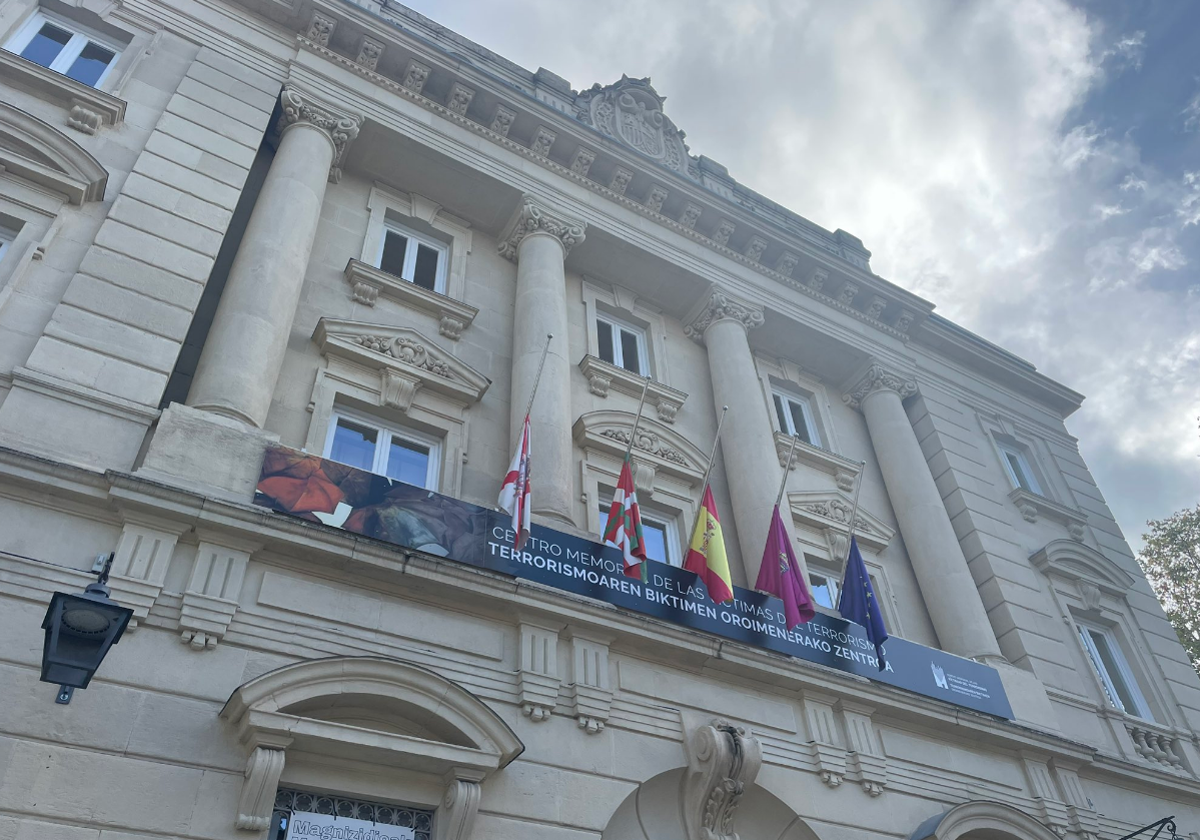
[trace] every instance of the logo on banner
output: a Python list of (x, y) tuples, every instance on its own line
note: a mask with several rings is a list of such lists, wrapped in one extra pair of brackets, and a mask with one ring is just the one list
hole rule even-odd
[(368, 821), (332, 815), (301, 812), (295, 812), (288, 818), (286, 840), (415, 840), (415, 830), (411, 827), (401, 827), (385, 825)]
[(935, 683), (938, 688), (945, 689), (949, 689), (948, 681), (945, 675), (944, 669), (935, 663), (931, 663), (931, 667)]

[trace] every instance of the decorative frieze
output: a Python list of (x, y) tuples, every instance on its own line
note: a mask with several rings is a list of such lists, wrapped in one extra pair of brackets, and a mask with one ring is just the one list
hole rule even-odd
[(852, 408), (858, 409), (867, 396), (879, 391), (888, 390), (896, 392), (902, 400), (913, 395), (918, 391), (915, 381), (903, 375), (887, 369), (877, 362), (872, 362), (858, 381), (843, 397), (843, 401)]
[(715, 322), (726, 319), (739, 321), (747, 330), (761, 326), (765, 322), (762, 309), (752, 304), (741, 301), (718, 289), (713, 289), (706, 300), (695, 315), (685, 327), (685, 334), (697, 342), (702, 342), (706, 331)]
[(519, 625), (519, 648), (518, 692), (523, 714), (535, 723), (547, 720), (557, 704), (561, 680), (558, 669), (558, 647), (560, 626), (550, 626), (523, 621)]
[[(638, 480), (638, 486), (653, 487), (652, 473), (661, 472), (679, 479), (690, 485), (697, 485), (702, 478), (707, 462), (707, 455), (686, 438), (670, 427), (643, 415), (633, 445), (633, 452), (636, 466), (645, 473), (646, 481)], [(602, 452), (619, 462), (629, 444), (634, 415), (631, 411), (598, 410), (582, 414), (572, 427), (573, 439), (582, 449)]]
[(356, 59), (356, 63), (370, 71), (375, 71), (384, 49), (384, 43), (368, 36), (364, 35), (360, 43), (360, 47)]
[(779, 273), (786, 277), (791, 278), (794, 270), (798, 262), (798, 256), (791, 252), (785, 250), (777, 260), (774, 269)]
[(715, 243), (721, 246), (726, 246), (730, 238), (736, 229), (736, 224), (728, 219), (722, 219), (717, 225), (711, 237)]
[(699, 727), (687, 737), (685, 744), (688, 762), (683, 789), (683, 811), (688, 840), (738, 840), (734, 829), (734, 818), (747, 786), (754, 783), (762, 763), (761, 743), (746, 729), (719, 718), (706, 725)]
[(608, 187), (619, 195), (624, 195), (633, 177), (634, 173), (619, 166), (615, 168)]
[(703, 211), (701, 206), (692, 202), (687, 202), (678, 222), (687, 229), (694, 229)]
[(335, 111), (325, 104), (289, 85), (281, 93), (282, 111), (281, 121), (285, 131), (297, 125), (307, 125), (324, 132), (333, 144), (334, 152), (330, 168), (330, 179), (336, 182), (340, 176), (340, 167), (348, 146), (358, 135), (361, 118), (349, 116)]
[(517, 115), (515, 111), (499, 103), (496, 107), (489, 129), (506, 138)]
[(549, 209), (530, 196), (526, 196), (500, 238), (499, 251), (501, 255), (510, 260), (517, 261), (521, 241), (527, 236), (535, 232), (546, 233), (560, 240), (564, 250), (564, 255), (569, 253), (571, 248), (584, 240), (586, 224), (580, 220), (574, 219)]
[(530, 146), (531, 151), (536, 155), (544, 157), (549, 157), (550, 150), (557, 136), (556, 132), (543, 125), (537, 128)]
[(583, 146), (579, 146), (572, 157), (570, 165), (570, 171), (575, 174), (581, 177), (587, 177), (590, 167), (594, 161), (596, 156), (596, 151)]
[(328, 47), (330, 38), (336, 26), (336, 21), (327, 15), (314, 11), (306, 35), (309, 40), (323, 47)]
[(425, 84), (431, 71), (429, 67), (420, 63), (415, 60), (410, 60), (407, 65), (401, 83), (403, 87), (417, 94), (421, 94)]
[(448, 109), (457, 114), (465, 117), (470, 104), (475, 94), (475, 90), (464, 85), (458, 82), (454, 82), (451, 87), (447, 102)]
[(646, 208), (655, 213), (660, 213), (664, 204), (670, 192), (664, 187), (660, 185), (654, 185), (648, 193), (645, 203)]
[(745, 256), (753, 262), (760, 262), (763, 254), (768, 244), (767, 240), (757, 235), (752, 235), (748, 241), (745, 250)]

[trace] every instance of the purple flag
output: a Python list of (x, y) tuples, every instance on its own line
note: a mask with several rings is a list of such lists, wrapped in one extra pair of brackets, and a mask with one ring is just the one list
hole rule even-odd
[(812, 599), (801, 573), (785, 530), (778, 504), (774, 509), (765, 550), (755, 589), (774, 595), (783, 601), (788, 630), (813, 619), (816, 613)]

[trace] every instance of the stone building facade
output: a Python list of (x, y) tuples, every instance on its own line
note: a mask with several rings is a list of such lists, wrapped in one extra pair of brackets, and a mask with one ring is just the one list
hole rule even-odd
[[(932, 304), (874, 275), (861, 240), (824, 229), (738, 184), (718, 162), (692, 154), (649, 80), (628, 78), (580, 92), (546, 69), (531, 73), (390, 0), (5, 0), (0, 5), (0, 401), (0, 838), (276, 838), (293, 812), (373, 820), (383, 835), (453, 838), (876, 838), (1111, 840), (1172, 814), (1182, 835), (1200, 838), (1200, 684), (1063, 424), (1083, 397), (934, 313)], [(1012, 715), (980, 713), (961, 700), (919, 692), (471, 563), (415, 525), (394, 541), (356, 534), (336, 508), (294, 517), (254, 504), (265, 455), (346, 463), (432, 492), (423, 498), (493, 506), (549, 335), (553, 334), (532, 413), (535, 518), (551, 536), (595, 542), (630, 437), (653, 559), (678, 566), (722, 407), (729, 406), (712, 483), (738, 587), (753, 586), (790, 438), (799, 437), (783, 496), (786, 525), (823, 611), (832, 615), (855, 491), (862, 488), (856, 530), (892, 636), (995, 677)], [(79, 591), (111, 551), (113, 595), (134, 618), (89, 688), (64, 707), (39, 679), (42, 616), (53, 591)], [(644, 420), (631, 432), (646, 376)]]

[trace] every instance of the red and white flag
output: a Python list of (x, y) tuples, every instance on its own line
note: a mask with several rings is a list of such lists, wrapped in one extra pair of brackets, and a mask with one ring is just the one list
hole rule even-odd
[(628, 454), (624, 462), (610, 509), (603, 538), (604, 543), (622, 550), (624, 558), (624, 572), (626, 576), (645, 580), (645, 563), (647, 559), (638, 503)]
[(512, 516), (512, 528), (515, 533), (515, 547), (517, 551), (522, 549), (530, 533), (531, 513), (530, 458), (530, 419), (528, 413), (524, 421), (521, 443), (502, 485), (498, 502), (501, 508)]

